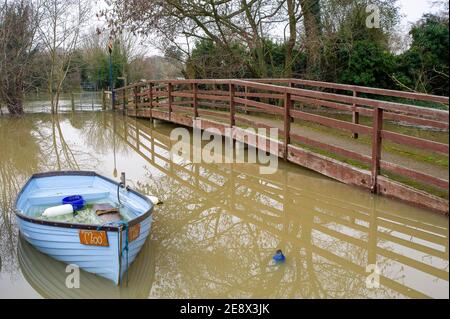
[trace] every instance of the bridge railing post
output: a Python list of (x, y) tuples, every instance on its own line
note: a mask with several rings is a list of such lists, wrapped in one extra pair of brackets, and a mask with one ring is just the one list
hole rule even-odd
[[(289, 83), (289, 87), (291, 88), (295, 88), (295, 83), (291, 81)], [(294, 117), (290, 117), (290, 122), (293, 123), (294, 123)], [(292, 102), (291, 101), (291, 110), (294, 105), (295, 107), (295, 102), (293, 106)]]
[[(102, 108), (105, 110), (107, 108), (106, 99), (106, 94), (104, 90), (102, 90)], [(114, 110), (114, 106), (113, 105), (112, 110)]]
[(291, 118), (291, 113), (292, 103), (291, 94), (288, 92), (286, 92), (284, 98), (284, 104), (285, 102), (284, 109), (284, 135), (285, 139), (284, 144), (284, 159), (287, 160), (288, 156), (288, 146), (290, 143)]
[(155, 92), (156, 96), (155, 98), (156, 102), (156, 106), (159, 107), (160, 98), (159, 97), (160, 92), (160, 88), (159, 86), (161, 85), (155, 85)]
[(371, 191), (374, 193), (378, 193), (378, 177), (380, 174), (380, 165), (382, 150), (382, 138), (381, 134), (383, 125), (383, 109), (376, 107), (373, 114), (373, 121), (372, 144), (372, 154), (371, 185)]
[(137, 112), (138, 106), (138, 86), (137, 83), (134, 87), (134, 106), (135, 112)]
[(143, 90), (145, 87), (145, 85), (143, 84), (139, 84), (138, 87), (138, 95), (137, 99), (138, 99), (137, 109), (139, 109), (139, 107), (143, 107), (141, 105), (143, 102), (143, 98), (142, 96)]
[(229, 93), (230, 101), (229, 99), (230, 111), (230, 125), (231, 127), (235, 126), (235, 111), (236, 113), (235, 104), (235, 97), (236, 89), (235, 84), (231, 83), (229, 85)]
[[(357, 104), (355, 103), (354, 102), (352, 106), (353, 110), (352, 115), (352, 120), (353, 124), (359, 124), (359, 113), (357, 110)], [(354, 139), (358, 139), (359, 138), (359, 134), (357, 133), (353, 133), (353, 137)], [(357, 97), (358, 95), (356, 90), (354, 90), (353, 93), (353, 97)]]
[(173, 84), (169, 82), (168, 85), (167, 89), (168, 91), (168, 106), (169, 116), (169, 120), (171, 119), (172, 111), (173, 95), (172, 97), (173, 88)]
[(248, 108), (247, 99), (248, 101), (248, 95), (249, 91), (248, 86), (245, 86), (245, 100), (246, 102), (244, 106), (245, 114), (248, 114), (249, 113)]
[(127, 101), (127, 90), (125, 87), (122, 91), (122, 108), (125, 109)]
[(196, 84), (195, 82), (191, 84), (191, 86), (193, 97), (193, 103), (194, 115), (194, 119), (195, 119), (199, 116), (198, 111), (198, 102), (197, 93), (198, 89), (197, 82)]
[(153, 83), (150, 83), (149, 86), (148, 96), (149, 102), (149, 113), (150, 119), (152, 122), (152, 117), (153, 117), (152, 113), (153, 103)]

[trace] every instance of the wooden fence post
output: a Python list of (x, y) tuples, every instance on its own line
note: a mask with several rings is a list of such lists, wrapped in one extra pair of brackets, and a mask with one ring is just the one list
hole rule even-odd
[(134, 108), (137, 116), (138, 102), (138, 87), (136, 83), (136, 86), (134, 88)]
[(153, 103), (153, 83), (150, 83), (149, 86), (149, 90), (148, 94), (149, 102), (150, 112), (149, 110), (150, 121), (154, 120), (153, 119), (152, 113)]
[[(105, 109), (107, 108), (106, 101), (106, 94), (104, 90), (102, 90), (102, 108)], [(114, 108), (111, 109), (114, 110)]]
[(156, 100), (157, 107), (159, 107), (160, 100), (159, 96), (160, 90), (161, 92), (160, 88), (160, 84), (157, 86), (155, 86)]
[(198, 103), (197, 94), (198, 88), (197, 83), (192, 83), (191, 86), (192, 86), (193, 100), (194, 115), (194, 119), (195, 119), (199, 116), (198, 111)]
[[(357, 110), (357, 105), (355, 102), (352, 107), (353, 109), (352, 118), (352, 122), (355, 124), (359, 124), (359, 112)], [(359, 134), (357, 133), (353, 133), (353, 137), (354, 139), (358, 139), (359, 138)], [(357, 93), (354, 89), (353, 93), (353, 97), (357, 97)]]
[(71, 93), (71, 103), (72, 111), (75, 111), (75, 104), (74, 93)]
[(127, 90), (125, 87), (122, 91), (122, 95), (123, 99), (122, 103), (122, 107), (124, 110), (128, 101), (127, 100)]
[(290, 143), (290, 138), (291, 118), (291, 109), (292, 105), (291, 94), (287, 92), (286, 91), (284, 99), (285, 103), (284, 120), (284, 131), (285, 135), (284, 148), (284, 159), (287, 160), (288, 156), (288, 146)]
[[(291, 80), (289, 83), (289, 87), (291, 88), (295, 88), (295, 82), (294, 84)], [(292, 122), (290, 123), (294, 123), (294, 117), (290, 117), (291, 119), (290, 121)], [(291, 104), (291, 110), (292, 108), (295, 104), (295, 102), (293, 106), (292, 101)]]
[(249, 114), (247, 101), (248, 99), (248, 95), (249, 91), (247, 86), (245, 86), (245, 100), (246, 102), (244, 106), (245, 114)]
[(103, 90), (101, 94), (102, 96), (102, 110), (106, 110), (107, 108), (105, 97), (105, 94)]
[(377, 107), (374, 110), (373, 121), (372, 144), (372, 168), (371, 173), (372, 177), (371, 186), (371, 191), (376, 194), (378, 192), (377, 185), (378, 181), (378, 177), (380, 174), (380, 165), (382, 146), (382, 139), (381, 134), (383, 123), (383, 109)]
[(230, 82), (229, 87), (229, 96), (230, 98), (229, 102), (230, 110), (230, 125), (231, 127), (235, 126), (235, 95), (236, 89), (234, 84)]
[(130, 100), (129, 93), (130, 95), (129, 90), (129, 89), (125, 88), (127, 89), (124, 89), (124, 94), (126, 98), (126, 101), (125, 99), (124, 104), (122, 109), (122, 113), (125, 115), (127, 108), (128, 110), (129, 98)]
[(173, 87), (172, 83), (169, 82), (168, 85), (168, 102), (169, 116), (169, 120), (171, 120), (172, 109), (173, 97), (172, 95)]

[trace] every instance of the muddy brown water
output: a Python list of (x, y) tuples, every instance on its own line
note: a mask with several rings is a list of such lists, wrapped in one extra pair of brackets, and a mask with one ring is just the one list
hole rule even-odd
[[(0, 298), (270, 298), (449, 298), (449, 225), (448, 218), (386, 198), (373, 196), (365, 191), (341, 184), (302, 168), (281, 162), (275, 175), (260, 175), (256, 164), (196, 164), (178, 156), (171, 156), (170, 131), (176, 127), (170, 124), (132, 119), (106, 112), (62, 114), (57, 117), (46, 114), (29, 114), (22, 118), (0, 117)], [(116, 287), (110, 281), (82, 271), (79, 290), (65, 287), (67, 275), (65, 265), (37, 251), (20, 237), (12, 210), (15, 196), (28, 177), (34, 173), (53, 170), (94, 170), (115, 180), (124, 170), (130, 185), (142, 192), (160, 197), (165, 203), (156, 208), (151, 234), (136, 261), (130, 266), (128, 287)], [(284, 265), (271, 265), (271, 258), (277, 249), (282, 249), (288, 259)]]

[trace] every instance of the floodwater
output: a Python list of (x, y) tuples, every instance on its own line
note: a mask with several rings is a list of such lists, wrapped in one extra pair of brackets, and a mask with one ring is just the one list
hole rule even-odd
[[(196, 164), (171, 153), (170, 133), (174, 125), (127, 118), (107, 112), (91, 112), (55, 115), (29, 114), (22, 118), (0, 117), (0, 298), (326, 298), (449, 298), (449, 223), (448, 218), (338, 183), (302, 168), (280, 162), (278, 172), (273, 175), (260, 175), (256, 164)], [(151, 234), (137, 259), (130, 267), (127, 286), (117, 287), (109, 281), (82, 271), (80, 289), (66, 288), (66, 266), (37, 251), (20, 237), (13, 214), (14, 196), (32, 173), (55, 170), (94, 170), (115, 180), (124, 170), (130, 185), (142, 192), (160, 197), (165, 203), (155, 209)], [(282, 249), (287, 258), (286, 264), (271, 265), (271, 258), (277, 249)]]
[[(85, 112), (92, 111), (97, 112), (102, 110), (102, 92), (94, 91), (83, 92), (70, 94), (66, 93), (62, 93), (59, 100), (58, 108), (59, 112), (64, 112), (71, 111), (73, 106), (76, 111), (81, 111)], [(46, 93), (42, 93), (36, 94), (32, 93), (26, 95), (24, 103), (24, 113), (51, 113), (51, 103), (49, 99), (49, 95)], [(0, 104), (0, 115), (8, 114), (8, 111), (6, 107)]]

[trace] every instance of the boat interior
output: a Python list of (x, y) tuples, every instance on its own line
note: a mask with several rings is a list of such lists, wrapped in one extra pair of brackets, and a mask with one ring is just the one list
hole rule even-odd
[(75, 175), (61, 174), (55, 175), (48, 174), (34, 175), (28, 182), (18, 197), (16, 206), (20, 213), (30, 218), (38, 218), (46, 208), (54, 206), (61, 205), (63, 198), (70, 196), (78, 195), (82, 196), (86, 204), (104, 203), (108, 203), (116, 207), (125, 207), (130, 220), (134, 219), (142, 215), (151, 209), (152, 205), (150, 201), (142, 196), (132, 191), (129, 191), (119, 186), (119, 184), (113, 181), (102, 177), (94, 173), (86, 173), (86, 175)]

